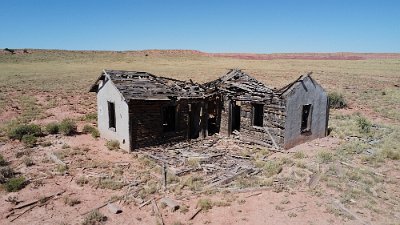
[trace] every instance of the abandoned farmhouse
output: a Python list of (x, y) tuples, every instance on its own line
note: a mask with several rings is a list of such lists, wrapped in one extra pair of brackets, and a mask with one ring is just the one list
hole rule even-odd
[(296, 145), (316, 138), (325, 137), (327, 133), (329, 113), (327, 92), (308, 74), (301, 76), (293, 82), (280, 89), (272, 89), (240, 70), (232, 69), (228, 73), (216, 80), (203, 84), (157, 76), (144, 72), (112, 70), (104, 70), (89, 90), (97, 93), (98, 119), (98, 127), (102, 138), (118, 140), (122, 149), (132, 151), (139, 148), (190, 139), (204, 138), (217, 133), (227, 136), (234, 134), (239, 135), (240, 139), (279, 149), (292, 147)]

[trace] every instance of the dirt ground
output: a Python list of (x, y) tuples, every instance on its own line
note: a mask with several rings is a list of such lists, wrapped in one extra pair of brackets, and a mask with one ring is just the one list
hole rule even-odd
[[(331, 130), (330, 136), (302, 144), (283, 152), (272, 151), (261, 146), (243, 145), (234, 140), (219, 137), (215, 147), (223, 150), (233, 149), (261, 171), (256, 175), (238, 177), (229, 184), (208, 188), (203, 171), (190, 173), (180, 176), (169, 175), (166, 190), (162, 184), (160, 163), (139, 152), (128, 153), (121, 150), (109, 150), (106, 146), (106, 140), (82, 133), (84, 125), (96, 126), (95, 120), (84, 117), (96, 109), (95, 96), (86, 92), (88, 85), (97, 75), (84, 76), (101, 67), (127, 68), (130, 62), (116, 62), (98, 53), (83, 56), (85, 60), (92, 57), (102, 62), (98, 65), (85, 65), (67, 54), (55, 52), (62, 63), (45, 54), (36, 59), (32, 53), (29, 59), (12, 59), (8, 56), (0, 55), (0, 67), (7, 77), (0, 93), (0, 123), (3, 129), (0, 144), (0, 153), (12, 169), (29, 181), (26, 187), (16, 192), (7, 192), (4, 188), (0, 188), (0, 224), (82, 224), (95, 208), (102, 206), (99, 211), (106, 219), (98, 224), (162, 224), (155, 208), (159, 210), (164, 223), (168, 225), (191, 224), (356, 224), (400, 224), (400, 171), (400, 151), (398, 143), (400, 118), (398, 114), (400, 92), (398, 87), (400, 83), (398, 57), (390, 56), (387, 62), (382, 57), (371, 62), (372, 66), (367, 70), (362, 59), (340, 61), (277, 61), (278, 66), (269, 61), (245, 61), (246, 56), (227, 56), (239, 59), (226, 58), (222, 56), (198, 59), (189, 52), (179, 56), (165, 56), (156, 50), (147, 58), (128, 58), (144, 68), (153, 68), (156, 72), (165, 68), (177, 78), (185, 77), (188, 68), (196, 64), (195, 71), (207, 71), (209, 66), (221, 71), (228, 65), (242, 63), (250, 68), (254, 66), (254, 74), (259, 77), (265, 69), (276, 73), (271, 83), (278, 86), (288, 80), (285, 70), (298, 73), (300, 67), (316, 67), (320, 70), (315, 74), (319, 82), (329, 90), (342, 91), (348, 100), (349, 108), (331, 111), (329, 126)], [(19, 141), (7, 139), (6, 128), (14, 120), (37, 124), (43, 127), (50, 122), (59, 122), (66, 118), (73, 118), (78, 126), (78, 132), (70, 136), (59, 134), (45, 134), (34, 147), (27, 147)], [(180, 208), (175, 211), (161, 202), (165, 196), (179, 203)], [(111, 201), (123, 211), (115, 215), (104, 204)], [(366, 118), (370, 123), (368, 133), (360, 130), (360, 118)], [(188, 67), (172, 68), (175, 63), (181, 61)], [(17, 207), (35, 200), (39, 201), (21, 209)], [(54, 160), (51, 155), (57, 156), (66, 166)], [(152, 198), (157, 206), (152, 203), (142, 205)], [(65, 68), (73, 70), (72, 78)], [(187, 77), (200, 81), (205, 78)], [(194, 217), (190, 219), (199, 209), (203, 209)], [(338, 78), (331, 77), (336, 71)]]

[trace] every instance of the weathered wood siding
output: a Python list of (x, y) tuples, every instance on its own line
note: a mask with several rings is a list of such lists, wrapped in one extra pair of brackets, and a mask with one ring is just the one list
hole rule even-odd
[[(142, 101), (130, 106), (131, 127), (132, 149), (135, 149), (170, 142), (178, 141), (187, 139), (188, 131), (188, 104), (183, 102), (175, 103), (168, 101)], [(162, 108), (170, 105), (176, 105), (175, 131), (165, 132), (163, 130)]]

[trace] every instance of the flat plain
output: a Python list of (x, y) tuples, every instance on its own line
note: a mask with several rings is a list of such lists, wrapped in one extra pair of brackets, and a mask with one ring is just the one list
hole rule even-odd
[[(161, 50), (114, 52), (85, 51), (29, 50), (29, 53), (10, 54), (6, 52), (0, 52), (0, 153), (1, 157), (0, 224), (93, 224), (97, 223), (114, 224), (160, 224), (159, 217), (152, 209), (152, 204), (139, 208), (141, 200), (156, 199), (167, 196), (180, 203), (180, 210), (173, 212), (157, 201), (164, 224), (400, 224), (400, 144), (400, 54), (360, 54), (355, 57), (348, 53), (336, 54), (330, 59), (317, 54), (305, 57), (294, 54), (288, 59), (279, 55), (261, 57), (253, 54), (229, 55), (207, 54), (195, 51), (175, 51)], [(110, 148), (105, 141), (91, 132), (85, 132), (84, 127), (96, 127), (96, 96), (87, 90), (104, 69), (145, 71), (158, 75), (202, 83), (215, 79), (227, 72), (231, 68), (239, 68), (271, 87), (279, 88), (308, 72), (330, 93), (341, 93), (348, 106), (341, 109), (331, 109), (329, 123), (330, 133), (327, 137), (303, 144), (282, 152), (274, 152), (266, 148), (249, 146), (239, 152), (263, 171), (255, 177), (241, 177), (222, 189), (208, 190), (201, 179), (189, 175), (181, 177), (169, 176), (170, 185), (166, 191), (161, 186), (159, 165), (140, 153), (128, 153)], [(37, 138), (16, 140), (9, 135), (15, 128), (26, 124), (38, 124), (43, 130), (43, 134)], [(47, 128), (49, 123), (59, 123), (69, 118), (78, 126), (74, 135), (50, 134)], [(112, 214), (105, 206), (94, 212), (84, 213), (111, 200), (123, 209), (122, 214)], [(10, 189), (10, 175), (6, 173), (10, 168), (14, 178), (23, 177), (25, 181), (20, 190)], [(144, 186), (134, 197), (127, 195), (133, 179), (142, 182)], [(19, 205), (37, 199), (42, 200), (27, 212), (12, 209)], [(237, 142), (222, 137), (218, 145), (227, 148), (236, 148)], [(48, 156), (53, 154), (66, 165), (60, 166)], [(66, 191), (58, 196), (45, 198), (48, 194)], [(199, 208), (203, 210), (192, 220), (188, 220)]]

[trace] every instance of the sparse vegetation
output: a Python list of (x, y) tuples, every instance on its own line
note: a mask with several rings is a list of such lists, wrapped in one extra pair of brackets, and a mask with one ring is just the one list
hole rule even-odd
[(86, 215), (82, 224), (83, 225), (95, 225), (100, 224), (106, 221), (107, 219), (107, 217), (105, 216), (97, 210), (95, 210)]
[(37, 141), (37, 137), (31, 134), (27, 134), (29, 135), (25, 135), (23, 136), (21, 141), (23, 142), (26, 147), (34, 147), (36, 145)]
[(0, 184), (2, 184), (6, 183), (9, 179), (14, 177), (15, 173), (13, 169), (11, 167), (7, 166), (3, 166), (1, 167), (0, 168)]
[(99, 133), (98, 129), (90, 125), (86, 124), (83, 128), (82, 133), (87, 134), (91, 133), (89, 134), (91, 134), (93, 138), (96, 138), (100, 137), (100, 133)]
[(371, 129), (372, 124), (365, 118), (364, 117), (360, 117), (357, 119), (357, 123), (361, 133), (369, 133)]
[(306, 156), (303, 152), (297, 151), (296, 153), (295, 151), (294, 158), (298, 159), (302, 159), (306, 157)]
[(340, 93), (334, 92), (332, 92), (328, 94), (329, 104), (330, 108), (339, 109), (347, 107), (347, 104), (342, 94)]
[(23, 161), (24, 164), (28, 167), (32, 166), (33, 164), (34, 166), (34, 163), (31, 157), (27, 156), (25, 156), (22, 161)]
[(59, 126), (60, 126), (59, 124), (55, 122), (50, 122), (52, 123), (47, 124), (45, 128), (46, 132), (50, 134), (55, 134), (59, 133), (59, 129), (60, 131)]
[(41, 129), (40, 126), (39, 126), (35, 124), (20, 124), (22, 125), (18, 125), (15, 127), (10, 129), (8, 135), (10, 139), (13, 139), (22, 140), (24, 136), (30, 135), (31, 136), (37, 137), (42, 135)]
[(333, 161), (333, 154), (329, 152), (325, 151), (320, 151), (322, 152), (319, 152), (317, 156), (318, 156), (318, 160), (322, 163), (328, 163)]
[(65, 196), (63, 199), (65, 205), (72, 206), (76, 205), (81, 203), (81, 202), (78, 198), (68, 197), (70, 196)]
[(118, 140), (110, 140), (106, 142), (106, 147), (110, 150), (118, 150), (120, 148), (120, 144)]
[(199, 199), (196, 206), (197, 208), (201, 208), (203, 211), (207, 211), (211, 209), (212, 209), (212, 207), (213, 205), (211, 200), (207, 198), (205, 199)]
[(75, 134), (77, 131), (77, 126), (74, 120), (70, 119), (71, 118), (67, 118), (63, 120), (62, 121), (59, 126), (59, 130), (60, 130), (62, 134), (69, 136)]
[(57, 172), (63, 174), (67, 172), (68, 170), (68, 166), (66, 165), (57, 165), (56, 170)]
[(97, 113), (89, 113), (85, 115), (85, 117), (84, 115), (82, 119), (87, 122), (96, 122), (97, 120)]
[(97, 185), (99, 188), (106, 189), (116, 190), (120, 189), (125, 185), (121, 182), (110, 178), (104, 178), (99, 180)]
[[(364, 220), (375, 219), (374, 223), (396, 223), (396, 196), (394, 192), (398, 186), (397, 169), (400, 150), (398, 146), (400, 117), (398, 104), (399, 100), (398, 77), (399, 59), (393, 59), (345, 61), (282, 60), (278, 62), (255, 60), (237, 60), (239, 59), (194, 57), (187, 60), (181, 60), (179, 69), (168, 67), (166, 72), (163, 65), (171, 65), (176, 62), (174, 58), (160, 58), (150, 53), (152, 59), (143, 67), (143, 60), (132, 53), (106, 53), (100, 52), (90, 56), (86, 53), (66, 52), (46, 52), (22, 55), (0, 55), (3, 68), (0, 78), (3, 88), (0, 94), (0, 112), (8, 111), (9, 105), (23, 114), (5, 124), (0, 132), (1, 142), (6, 142), (10, 129), (21, 125), (30, 123), (32, 118), (39, 118), (42, 114), (41, 109), (72, 104), (64, 110), (87, 112), (94, 109), (94, 95), (79, 92), (79, 104), (73, 96), (94, 81), (99, 72), (99, 65), (117, 63), (119, 68), (126, 69), (136, 65), (141, 68), (152, 68), (152, 72), (164, 71), (168, 76), (183, 80), (192, 79), (199, 82), (211, 80), (239, 62), (261, 81), (266, 81), (265, 71), (274, 71), (266, 83), (278, 87), (283, 86), (292, 77), (304, 70), (305, 66), (317, 72), (322, 85), (328, 89), (343, 88), (343, 93), (338, 93), (339, 98), (331, 98), (331, 108), (339, 108), (348, 103), (354, 108), (343, 110), (331, 110), (329, 125), (332, 129), (331, 136), (335, 138), (334, 150), (329, 141), (318, 146), (310, 146), (300, 152), (281, 156), (265, 148), (237, 152), (238, 155), (251, 157), (250, 161), (262, 169), (258, 175), (247, 177), (237, 177), (228, 187), (240, 188), (266, 186), (274, 187), (272, 191), (283, 192), (287, 186), (294, 193), (307, 182), (311, 172), (315, 173), (320, 166), (322, 175), (316, 192), (312, 191), (313, 196), (326, 199), (335, 197)], [(92, 145), (90, 154), (81, 155), (85, 148), (81, 145), (79, 150), (66, 144), (62, 148), (66, 151), (61, 154), (67, 162), (71, 162), (71, 174), (76, 175), (75, 182), (79, 185), (87, 185), (84, 190), (95, 190), (97, 180), (93, 178), (87, 179), (88, 171), (105, 172), (110, 173), (112, 167), (107, 159), (99, 159), (98, 150)], [(28, 157), (35, 160), (35, 168), (42, 169), (40, 164), (46, 160), (43, 149), (22, 149), (19, 145), (11, 153), (7, 142), (3, 154), (12, 160), (9, 165), (0, 158), (0, 182), (5, 190), (4, 183), (16, 175), (11, 166), (15, 167), (18, 172), (25, 173), (24, 167), (20, 165)], [(136, 159), (128, 156), (129, 160), (138, 160), (138, 165), (126, 170), (123, 175), (139, 174), (137, 179), (146, 183), (143, 192), (144, 200), (153, 197), (150, 193), (156, 193), (161, 186), (152, 175), (159, 175), (159, 171), (148, 169), (155, 167), (156, 162), (140, 155)], [(174, 189), (183, 196), (193, 191), (201, 191), (207, 180), (195, 175), (189, 180), (184, 176), (177, 178), (168, 174), (169, 191)], [(305, 214), (300, 210), (283, 211), (298, 206), (296, 201), (286, 205), (283, 201), (275, 207), (282, 216), (291, 217), (290, 212), (294, 212), (302, 220)], [(75, 138), (58, 139), (59, 136), (46, 139), (52, 143), (51, 149), (59, 150), (64, 141), (76, 147)], [(349, 216), (339, 209), (333, 208), (327, 211), (345, 218), (337, 218), (328, 223), (340, 223), (342, 219), (347, 220)], [(239, 203), (235, 197), (232, 201), (219, 200), (213, 195), (213, 207)], [(350, 114), (354, 111), (360, 111), (371, 126), (358, 122), (359, 114)], [(80, 119), (91, 123), (96, 121), (96, 114), (87, 114)], [(149, 220), (142, 215), (133, 217), (132, 223), (144, 223)], [(118, 182), (122, 176), (119, 170), (115, 170), (109, 177)], [(46, 172), (45, 186), (52, 185), (51, 174)], [(320, 201), (317, 207), (330, 207), (330, 202)], [(182, 213), (188, 212), (188, 208), (183, 205), (180, 209)], [(45, 147), (44, 138), (39, 138), (38, 143)], [(339, 161), (347, 162), (355, 168), (342, 165)], [(206, 75), (201, 72), (206, 64), (208, 69)], [(339, 104), (332, 105), (332, 99), (339, 99)], [(34, 188), (33, 184), (43, 182), (39, 180), (32, 183), (28, 188)], [(83, 67), (89, 76), (82, 76)], [(266, 165), (267, 161), (275, 161), (275, 164)], [(95, 220), (86, 224), (103, 223)], [(281, 68), (290, 68), (290, 74)], [(57, 179), (70, 179), (70, 177), (58, 177)], [(384, 178), (374, 173), (383, 173)], [(371, 88), (370, 82), (374, 82), (374, 88)], [(45, 133), (50, 133), (45, 125)], [(87, 168), (81, 171), (79, 166)], [(317, 153), (322, 148), (324, 153)], [(290, 167), (293, 162), (296, 166)], [(25, 95), (21, 98), (16, 96)]]
[(81, 176), (83, 177), (80, 177), (75, 180), (76, 184), (77, 184), (82, 187), (83, 185), (84, 187), (84, 185), (89, 183), (89, 180), (85, 177)]
[(27, 182), (24, 177), (20, 176), (20, 177), (11, 178), (5, 183), (5, 187), (8, 192), (16, 192), (22, 189), (26, 186)]
[(8, 163), (7, 162), (1, 154), (0, 155), (0, 166), (6, 166)]

